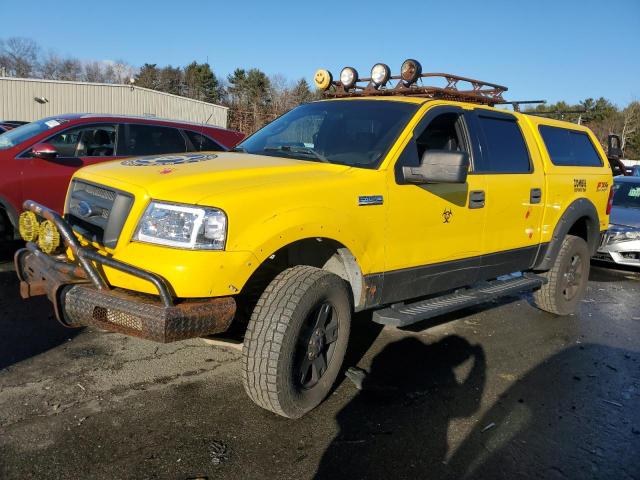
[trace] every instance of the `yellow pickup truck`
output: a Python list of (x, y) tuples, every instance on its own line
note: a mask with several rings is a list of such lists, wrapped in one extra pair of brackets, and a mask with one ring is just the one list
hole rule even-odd
[[(71, 327), (90, 325), (156, 341), (167, 342), (225, 332), (232, 326), (243, 332), (243, 384), (256, 404), (285, 417), (298, 418), (319, 404), (329, 392), (342, 367), (353, 312), (372, 309), (374, 322), (400, 327), (501, 296), (533, 291), (535, 305), (556, 315), (574, 313), (588, 282), (589, 261), (608, 225), (612, 176), (606, 156), (593, 134), (586, 127), (499, 109), (505, 87), (453, 75), (423, 73), (419, 62), (407, 60), (398, 76), (391, 76), (388, 65), (376, 64), (368, 78), (359, 78), (354, 68), (345, 68), (337, 81), (324, 69), (314, 79), (326, 98), (296, 107), (243, 141), (234, 151), (137, 157), (80, 169), (70, 183), (64, 215), (27, 200), (19, 229), (28, 246), (14, 257), (23, 297), (47, 294), (61, 323)], [(443, 78), (446, 87), (417, 85), (419, 79)]]

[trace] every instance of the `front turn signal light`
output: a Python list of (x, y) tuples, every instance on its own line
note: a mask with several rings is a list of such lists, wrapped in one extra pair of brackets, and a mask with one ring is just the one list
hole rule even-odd
[(39, 224), (37, 217), (34, 212), (30, 211), (25, 211), (20, 215), (19, 220), (19, 233), (22, 239), (28, 242), (33, 242), (38, 238), (40, 225)]

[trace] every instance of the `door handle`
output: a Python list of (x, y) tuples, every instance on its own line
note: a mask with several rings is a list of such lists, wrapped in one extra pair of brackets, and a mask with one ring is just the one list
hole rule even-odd
[(485, 191), (471, 191), (469, 194), (469, 208), (474, 209), (483, 208), (485, 205)]
[(539, 204), (541, 201), (542, 194), (542, 190), (539, 188), (532, 188), (530, 192), (530, 203), (533, 204)]

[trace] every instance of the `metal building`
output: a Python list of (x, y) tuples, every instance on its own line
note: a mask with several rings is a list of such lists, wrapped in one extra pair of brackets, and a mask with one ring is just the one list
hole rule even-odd
[(124, 85), (30, 79), (7, 77), (0, 77), (0, 120), (14, 120), (33, 121), (45, 117), (69, 113), (96, 113), (147, 116), (209, 124), (226, 128), (228, 107), (222, 106), (131, 85)]

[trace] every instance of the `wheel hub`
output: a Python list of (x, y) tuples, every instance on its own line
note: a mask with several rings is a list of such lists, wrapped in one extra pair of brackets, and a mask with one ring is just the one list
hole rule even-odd
[(562, 292), (564, 297), (568, 300), (571, 300), (577, 293), (579, 291), (582, 279), (583, 265), (582, 257), (577, 254), (572, 256), (566, 271), (563, 276), (563, 288)]
[(316, 359), (320, 355), (324, 348), (325, 344), (324, 335), (324, 331), (321, 329), (316, 329), (313, 333), (311, 338), (309, 342), (308, 351), (307, 357), (311, 360)]
[(306, 389), (314, 387), (326, 371), (333, 355), (334, 348), (334, 344), (337, 340), (338, 326), (338, 319), (333, 307), (330, 302), (325, 302), (310, 313), (306, 320), (306, 324), (309, 328), (306, 335), (307, 340), (302, 343), (301, 347), (303, 351), (298, 365), (299, 381), (302, 387)]

